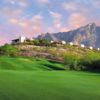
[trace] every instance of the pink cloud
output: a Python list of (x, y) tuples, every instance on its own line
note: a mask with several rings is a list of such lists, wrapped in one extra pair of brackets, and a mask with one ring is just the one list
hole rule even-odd
[(0, 45), (2, 45), (6, 43), (8, 43), (9, 39), (5, 36), (2, 35), (5, 33), (0, 33)]
[(38, 3), (43, 4), (49, 4), (51, 2), (48, 0), (37, 0)]
[(66, 32), (71, 31), (66, 27), (61, 27), (60, 32)]
[(51, 11), (49, 9), (49, 12), (53, 18), (60, 19), (62, 18), (62, 15), (60, 13)]
[(66, 11), (71, 10), (71, 11), (80, 10), (78, 8), (81, 6), (75, 2), (63, 2), (62, 5), (63, 9), (68, 10)]
[(56, 32), (64, 32), (68, 31), (68, 28), (63, 26), (62, 22), (63, 16), (63, 15), (57, 12), (54, 12), (49, 10), (49, 12), (51, 15), (53, 19), (53, 27), (49, 29), (51, 30), (49, 31)]
[(48, 27), (47, 30), (48, 31), (46, 32), (53, 33), (55, 29), (52, 27)]
[(59, 30), (62, 26), (61, 19), (62, 21), (62, 15), (60, 13), (51, 11), (49, 9), (49, 12), (52, 18), (53, 18), (53, 23), (54, 27), (58, 32)]
[(99, 8), (100, 8), (100, 0), (94, 0), (92, 3), (94, 7)]
[(8, 21), (13, 24), (17, 24), (18, 22), (18, 20), (14, 18), (12, 18)]
[(16, 4), (21, 7), (28, 7), (29, 5), (29, 1), (27, 0), (5, 0), (3, 1), (7, 4), (16, 5)]
[(8, 7), (3, 7), (5, 8), (0, 9), (0, 14), (3, 14), (3, 16), (10, 17), (14, 17), (15, 18), (20, 16), (23, 12), (23, 10), (19, 8), (13, 9), (12, 9)]
[(80, 13), (75, 13), (71, 14), (71, 15), (68, 20), (69, 27), (71, 28), (71, 29), (80, 27), (80, 26), (84, 25), (88, 22), (86, 17)]
[(38, 14), (34, 16), (30, 19), (25, 18), (27, 19), (23, 19), (11, 18), (9, 21), (9, 23), (15, 26), (20, 28), (19, 31), (20, 29), (20, 33), (24, 33), (20, 35), (31, 36), (37, 35), (37, 33), (41, 33), (45, 31), (44, 26), (43, 20), (43, 16), (39, 14)]

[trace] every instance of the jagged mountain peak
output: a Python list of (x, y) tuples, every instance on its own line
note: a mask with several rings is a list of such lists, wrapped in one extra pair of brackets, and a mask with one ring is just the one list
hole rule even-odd
[(91, 23), (87, 24), (87, 26), (92, 26), (90, 27), (95, 26), (96, 26), (96, 23)]
[(90, 23), (77, 29), (75, 30), (83, 29), (88, 30), (92, 29), (91, 30), (95, 28), (96, 28), (96, 24), (94, 23)]
[[(100, 27), (98, 26), (94, 23), (90, 23), (86, 25), (74, 30), (72, 30), (68, 32), (64, 32), (54, 33), (55, 34), (51, 33), (52, 34), (49, 33), (45, 34), (44, 38), (50, 40), (63, 40), (67, 42), (74, 42), (78, 44), (82, 44), (80, 43), (87, 45), (87, 46), (100, 47)], [(42, 36), (37, 37), (39, 38)]]
[(94, 23), (90, 23), (84, 27), (88, 27), (87, 28), (92, 30), (92, 29), (96, 28), (96, 24)]

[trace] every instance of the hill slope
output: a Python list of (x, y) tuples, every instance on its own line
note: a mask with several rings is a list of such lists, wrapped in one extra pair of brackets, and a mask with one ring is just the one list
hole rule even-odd
[(5, 70), (28, 70), (26, 71), (31, 70), (41, 71), (44, 70), (64, 70), (64, 66), (62, 64), (54, 62), (51, 62), (45, 59), (40, 59), (28, 58), (16, 57), (18, 58), (14, 57), (0, 57), (0, 69)]

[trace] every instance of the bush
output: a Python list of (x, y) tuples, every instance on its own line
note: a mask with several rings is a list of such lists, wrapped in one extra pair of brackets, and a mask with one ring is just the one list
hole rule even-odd
[(39, 40), (33, 40), (33, 44), (35, 45), (42, 46), (50, 46), (50, 41), (49, 41), (45, 39), (41, 39)]
[(3, 45), (5, 46), (0, 47), (0, 52), (5, 55), (12, 56), (16, 56), (18, 51), (18, 49), (11, 45), (7, 44)]
[(64, 57), (64, 62), (66, 69), (73, 70), (80, 70), (79, 64), (80, 60), (80, 57), (75, 54), (66, 54)]
[(82, 70), (93, 71), (100, 71), (100, 54), (95, 52), (91, 52), (89, 53), (81, 59), (80, 64), (82, 67), (83, 65)]
[(71, 70), (82, 70), (96, 72), (100, 72), (100, 53), (98, 52), (89, 51), (89, 52), (84, 55), (80, 56), (82, 55), (77, 55), (73, 53), (74, 54), (66, 53), (64, 56), (64, 60), (65, 68)]

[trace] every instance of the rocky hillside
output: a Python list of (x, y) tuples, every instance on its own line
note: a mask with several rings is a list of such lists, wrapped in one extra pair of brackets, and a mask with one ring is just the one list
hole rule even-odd
[(58, 40), (63, 40), (67, 42), (74, 42), (76, 44), (82, 44), (80, 43), (87, 45), (87, 46), (100, 47), (100, 27), (98, 26), (94, 23), (91, 23), (85, 26), (83, 26), (77, 29), (69, 31), (70, 32), (66, 32), (52, 33), (48, 33), (42, 36), (43, 35), (38, 36), (38, 39), (42, 38), (45, 39), (57, 41), (57, 40), (60, 41)]

